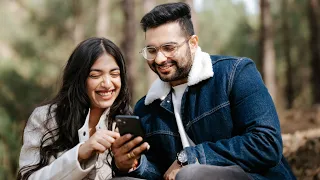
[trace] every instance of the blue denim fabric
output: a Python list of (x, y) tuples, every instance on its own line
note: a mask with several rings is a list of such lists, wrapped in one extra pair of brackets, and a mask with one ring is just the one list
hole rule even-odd
[[(274, 104), (253, 61), (247, 58), (243, 58), (220, 56), (211, 56), (213, 67), (214, 76), (195, 85), (188, 87), (183, 96), (181, 109), (183, 124), (188, 135), (194, 142), (196, 146), (186, 148), (189, 164), (193, 164), (197, 161), (201, 164), (224, 166), (238, 165), (254, 179), (296, 179), (282, 154), (282, 143), (280, 127), (278, 118)], [(140, 160), (140, 164), (136, 170), (130, 173), (131, 175), (148, 179), (160, 179), (176, 158), (176, 154), (182, 149), (182, 146), (177, 127), (174, 114), (171, 93), (162, 101), (158, 99), (148, 106), (144, 104), (145, 97), (138, 101), (135, 107), (135, 114), (139, 115), (146, 133), (145, 140), (150, 144), (151, 148)]]

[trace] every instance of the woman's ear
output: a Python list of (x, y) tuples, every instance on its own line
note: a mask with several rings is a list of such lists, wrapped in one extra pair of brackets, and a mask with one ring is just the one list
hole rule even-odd
[(198, 47), (198, 36), (196, 35), (192, 35), (189, 41), (189, 43), (190, 49), (192, 54), (195, 53)]

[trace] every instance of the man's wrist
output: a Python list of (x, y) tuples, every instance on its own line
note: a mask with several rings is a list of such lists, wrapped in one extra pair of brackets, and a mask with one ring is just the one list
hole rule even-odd
[(181, 167), (187, 165), (188, 163), (188, 159), (186, 151), (184, 149), (182, 150), (178, 153), (177, 154), (176, 160), (177, 162)]

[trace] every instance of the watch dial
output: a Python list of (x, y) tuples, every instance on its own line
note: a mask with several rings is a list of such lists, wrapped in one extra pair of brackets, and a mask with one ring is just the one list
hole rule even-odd
[(185, 151), (181, 151), (178, 156), (178, 160), (183, 163), (187, 161), (187, 153), (186, 155)]

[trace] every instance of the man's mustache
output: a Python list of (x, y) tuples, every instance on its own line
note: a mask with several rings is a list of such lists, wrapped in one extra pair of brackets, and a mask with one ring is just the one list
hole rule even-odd
[(163, 67), (175, 65), (177, 64), (176, 61), (170, 60), (166, 60), (168, 61), (162, 62), (161, 64), (157, 64), (155, 61), (153, 64), (154, 67)]

